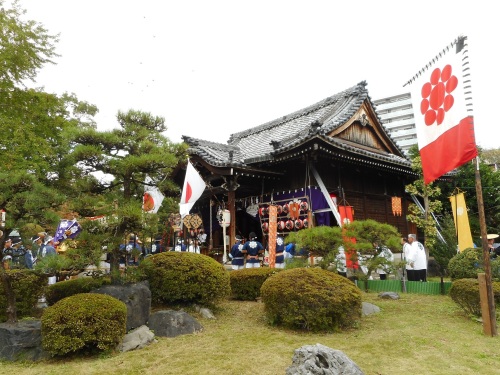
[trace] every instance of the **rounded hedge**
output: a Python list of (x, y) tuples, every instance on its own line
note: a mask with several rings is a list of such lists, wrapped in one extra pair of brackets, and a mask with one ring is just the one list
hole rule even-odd
[(126, 332), (126, 325), (127, 309), (125, 304), (117, 299), (104, 294), (82, 293), (65, 298), (44, 310), (41, 320), (42, 348), (52, 355), (63, 355), (85, 349), (94, 350), (108, 350), (114, 348), (122, 339)]
[(49, 286), (46, 294), (46, 298), (48, 305), (52, 305), (56, 303), (62, 299), (73, 295), (83, 293), (87, 293), (104, 285), (108, 285), (111, 282), (109, 278), (101, 277), (97, 278), (86, 277), (82, 278), (74, 279), (58, 282)]
[(265, 304), (265, 312), (269, 323), (295, 329), (302, 329), (310, 331), (325, 331), (330, 332), (354, 326), (361, 317), (361, 291), (349, 280), (335, 273), (319, 268), (297, 268), (282, 271), (267, 279), (263, 284), (260, 292), (262, 300)]
[(238, 300), (254, 300), (260, 296), (260, 289), (263, 283), (271, 276), (282, 270), (283, 269), (275, 268), (261, 267), (259, 268), (253, 268), (237, 270), (234, 270), (229, 273), (230, 277), (231, 293), (231, 298)]
[(213, 305), (218, 301), (229, 296), (231, 290), (229, 273), (222, 265), (212, 258), (205, 255), (185, 252), (165, 252), (150, 256), (143, 260), (139, 266), (145, 274), (150, 286), (153, 303), (165, 304), (174, 303), (186, 304), (197, 303), (205, 305)]
[[(477, 278), (477, 273), (484, 273), (484, 263), (483, 248), (468, 248), (451, 258), (448, 264), (448, 271), (451, 279), (454, 280), (465, 278)], [(492, 280), (500, 281), (500, 257), (490, 259), (490, 267)]]
[[(453, 301), (463, 309), (467, 314), (471, 314), (475, 316), (481, 316), (482, 314), (480, 301), (479, 282), (477, 278), (464, 278), (453, 281), (449, 291), (449, 294)], [(492, 286), (495, 304), (498, 308), (500, 304), (500, 282), (492, 282)]]

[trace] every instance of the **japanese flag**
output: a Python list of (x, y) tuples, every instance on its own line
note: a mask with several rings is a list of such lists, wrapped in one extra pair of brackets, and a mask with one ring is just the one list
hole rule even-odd
[(431, 63), (430, 68), (426, 69), (413, 80), (411, 94), (416, 126), (418, 145), (422, 162), (424, 181), (426, 185), (448, 172), (477, 157), (477, 148), (475, 143), (474, 126), (470, 99), (470, 78), (468, 74), (468, 60), (464, 46), (465, 37), (461, 37)]
[(206, 185), (202, 178), (196, 170), (188, 160), (186, 173), (180, 203), (180, 213), (182, 218), (187, 215), (195, 203), (201, 196), (205, 189)]
[(150, 186), (153, 181), (149, 176), (146, 176), (145, 180), (143, 200), (143, 211), (150, 213), (157, 213), (163, 201), (164, 197), (160, 190), (155, 186)]

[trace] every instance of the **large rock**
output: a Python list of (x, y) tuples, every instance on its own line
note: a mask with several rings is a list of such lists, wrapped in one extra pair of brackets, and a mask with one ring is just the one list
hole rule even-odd
[(147, 281), (138, 283), (123, 285), (106, 285), (93, 291), (93, 293), (97, 293), (109, 295), (125, 303), (127, 310), (127, 316), (126, 329), (128, 333), (131, 330), (147, 324), (151, 310), (151, 292), (149, 288), (149, 283)]
[(37, 360), (50, 357), (48, 353), (42, 350), (41, 345), (41, 321), (37, 320), (24, 320), (16, 323), (0, 323), (0, 359), (12, 361), (20, 360), (37, 361)]
[(151, 314), (148, 326), (154, 332), (156, 336), (167, 337), (175, 337), (181, 335), (194, 333), (203, 330), (203, 326), (194, 318), (188, 314), (182, 311), (164, 310)]
[(117, 349), (122, 352), (125, 352), (138, 349), (141, 349), (155, 341), (154, 338), (154, 333), (146, 326), (144, 325), (140, 327), (131, 331), (125, 335), (122, 341), (118, 346)]
[(362, 316), (366, 316), (381, 312), (380, 311), (380, 308), (377, 306), (367, 302), (362, 302)]
[(356, 364), (341, 351), (330, 348), (320, 344), (314, 345), (307, 345), (295, 350), (291, 366), (286, 369), (286, 375), (362, 375), (364, 374)]

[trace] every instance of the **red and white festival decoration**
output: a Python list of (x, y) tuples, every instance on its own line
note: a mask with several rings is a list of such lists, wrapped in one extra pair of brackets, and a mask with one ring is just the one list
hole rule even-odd
[(160, 207), (164, 199), (164, 196), (156, 186), (152, 186), (153, 180), (148, 176), (146, 176), (145, 180), (143, 200), (143, 211), (150, 213), (156, 213)]
[(191, 209), (195, 203), (200, 197), (205, 190), (206, 184), (194, 167), (192, 165), (188, 159), (186, 172), (181, 199), (179, 204), (180, 208), (180, 213), (182, 217), (188, 214)]
[(412, 88), (411, 93), (419, 151), (421, 156), (424, 180), (426, 184), (430, 183), (446, 173), (475, 158), (478, 153), (475, 141), (474, 128), (470, 98), (470, 79), (469, 75), (467, 50), (465, 42), (466, 37), (461, 37), (446, 48), (409, 82)]

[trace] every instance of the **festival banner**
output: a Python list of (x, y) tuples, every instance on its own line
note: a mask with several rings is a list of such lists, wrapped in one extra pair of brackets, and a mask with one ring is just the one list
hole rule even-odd
[(451, 204), (458, 240), (458, 248), (460, 252), (465, 249), (474, 247), (469, 222), (465, 200), (463, 193), (458, 193), (450, 197), (449, 197)]
[[(350, 269), (359, 269), (359, 264), (356, 249), (348, 246), (345, 250), (346, 263), (346, 267)], [(338, 210), (340, 215), (342, 226), (348, 224), (354, 220), (353, 215), (354, 215), (354, 211), (352, 206), (339, 205)], [(354, 237), (350, 238), (343, 238), (346, 243), (350, 242), (354, 244), (357, 240)]]
[(268, 209), (269, 209), (268, 213), (269, 217), (269, 234), (268, 239), (269, 261), (269, 268), (275, 268), (276, 254), (276, 250), (277, 228), (277, 205), (270, 205)]
[(459, 37), (430, 62), (408, 82), (411, 86), (411, 93), (418, 144), (422, 164), (424, 180), (426, 184), (430, 183), (446, 173), (475, 158), (478, 154), (475, 141), (474, 126), (471, 104), (468, 52), (466, 42), (466, 37)]
[(60, 221), (60, 222), (54, 236), (54, 243), (60, 243), (67, 239), (73, 239), (77, 237), (80, 233), (82, 229), (79, 223), (75, 220), (68, 220), (64, 219)]

